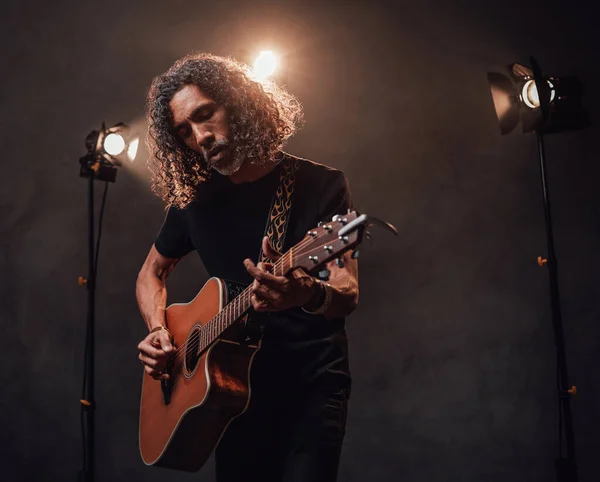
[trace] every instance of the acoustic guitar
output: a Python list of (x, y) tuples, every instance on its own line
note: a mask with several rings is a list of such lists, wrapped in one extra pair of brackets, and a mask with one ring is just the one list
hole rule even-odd
[[(240, 288), (218, 278), (210, 278), (191, 303), (170, 305), (166, 311), (166, 320), (176, 348), (165, 370), (171, 377), (167, 380), (156, 380), (144, 372), (141, 397), (139, 433), (140, 454), (145, 464), (195, 472), (203, 466), (232, 420), (246, 410), (250, 399), (251, 390), (249, 376), (253, 358), (261, 346), (261, 331), (250, 328), (247, 313), (251, 308), (250, 287)], [(297, 268), (326, 277), (325, 263), (339, 257), (342, 253), (355, 248), (361, 241), (368, 221), (367, 215), (350, 212), (346, 216), (335, 215), (330, 223), (322, 224), (308, 232), (304, 239), (284, 254), (273, 266), (274, 274), (285, 275)]]

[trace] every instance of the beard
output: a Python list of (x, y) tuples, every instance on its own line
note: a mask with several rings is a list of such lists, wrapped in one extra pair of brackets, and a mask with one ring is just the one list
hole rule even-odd
[[(215, 143), (210, 152), (204, 152), (203, 155), (205, 161), (210, 168), (216, 170), (220, 175), (228, 176), (238, 171), (244, 162), (244, 158), (238, 150), (226, 139), (221, 139)], [(211, 155), (211, 151), (214, 149), (222, 149), (226, 149), (222, 158), (214, 163), (210, 163)]]
[(238, 171), (241, 167), (244, 162), (244, 158), (239, 155), (233, 154), (231, 158), (225, 157), (219, 161), (215, 164), (210, 166), (221, 175), (228, 176)]

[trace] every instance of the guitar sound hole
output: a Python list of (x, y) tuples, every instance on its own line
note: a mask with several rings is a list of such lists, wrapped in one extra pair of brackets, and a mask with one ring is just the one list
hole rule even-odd
[(187, 375), (191, 375), (194, 371), (198, 363), (200, 357), (199, 350), (199, 344), (201, 327), (195, 327), (190, 333), (188, 337), (185, 358), (185, 366)]

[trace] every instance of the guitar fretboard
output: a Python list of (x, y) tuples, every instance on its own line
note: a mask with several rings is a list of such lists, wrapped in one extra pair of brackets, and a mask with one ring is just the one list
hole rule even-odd
[[(243, 316), (252, 307), (251, 298), (251, 286), (249, 286), (221, 310), (200, 329), (198, 351), (202, 352), (218, 339), (221, 334)], [(301, 243), (292, 248), (281, 257), (278, 261), (274, 263), (272, 273), (276, 275), (283, 276), (294, 268), (293, 261), (293, 252)]]

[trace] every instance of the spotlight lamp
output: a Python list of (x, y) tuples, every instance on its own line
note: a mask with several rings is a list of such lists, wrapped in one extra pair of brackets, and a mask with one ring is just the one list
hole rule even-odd
[[(78, 284), (87, 290), (87, 313), (84, 361), (83, 392), (80, 400), (81, 408), (81, 424), (84, 448), (82, 452), (83, 466), (78, 479), (85, 482), (93, 482), (95, 478), (95, 384), (94, 380), (95, 366), (95, 302), (96, 282), (103, 217), (109, 182), (116, 182), (117, 168), (127, 161), (133, 162), (137, 154), (139, 139), (126, 124), (119, 123), (107, 129), (103, 122), (101, 129), (90, 132), (84, 141), (88, 152), (79, 159), (80, 167), (80, 177), (87, 178), (88, 190), (88, 221), (87, 225), (88, 235), (88, 275), (78, 277)], [(96, 225), (94, 185), (96, 180), (105, 182), (98, 221)]]
[(583, 84), (574, 76), (556, 77), (547, 77), (543, 75), (541, 70), (535, 59), (530, 57), (531, 68), (517, 63), (508, 66), (508, 76), (497, 72), (491, 72), (487, 74), (496, 113), (500, 126), (501, 133), (505, 135), (513, 131), (521, 121), (524, 134), (534, 131), (543, 134), (582, 129), (590, 124), (589, 114), (582, 107)]
[(253, 78), (260, 83), (264, 83), (270, 80), (280, 85), (287, 85), (288, 56), (278, 56), (273, 50), (262, 50), (258, 52), (251, 53), (246, 50), (239, 50), (235, 58), (249, 66)]
[(545, 134), (582, 129), (590, 124), (589, 114), (582, 107), (583, 84), (574, 76), (564, 77), (546, 77), (533, 57), (530, 57), (531, 68), (515, 63), (508, 67), (509, 76), (494, 72), (487, 73), (497, 118), (503, 135), (510, 133), (521, 122), (524, 133), (535, 132), (538, 148), (547, 249), (546, 255), (537, 257), (539, 266), (548, 270), (550, 302), (556, 354), (558, 409), (558, 447), (555, 465), (558, 482), (578, 482), (578, 477), (575, 453), (573, 420), (570, 405), (570, 397), (577, 393), (577, 387), (569, 384), (560, 300), (557, 261), (554, 244), (550, 197), (548, 188), (544, 141)]
[(111, 182), (115, 182), (116, 179), (117, 167), (122, 165), (124, 161), (133, 162), (136, 157), (139, 144), (139, 138), (131, 133), (131, 129), (123, 123), (119, 123), (107, 129), (103, 123), (99, 131), (93, 130), (87, 137), (85, 143), (88, 153), (79, 160), (81, 165), (80, 172), (81, 177), (93, 177), (99, 180)]
[(262, 50), (259, 54), (254, 61), (253, 66), (253, 71), (257, 79), (262, 80), (270, 77), (274, 75), (277, 70), (278, 64), (278, 59), (276, 55), (270, 50)]

